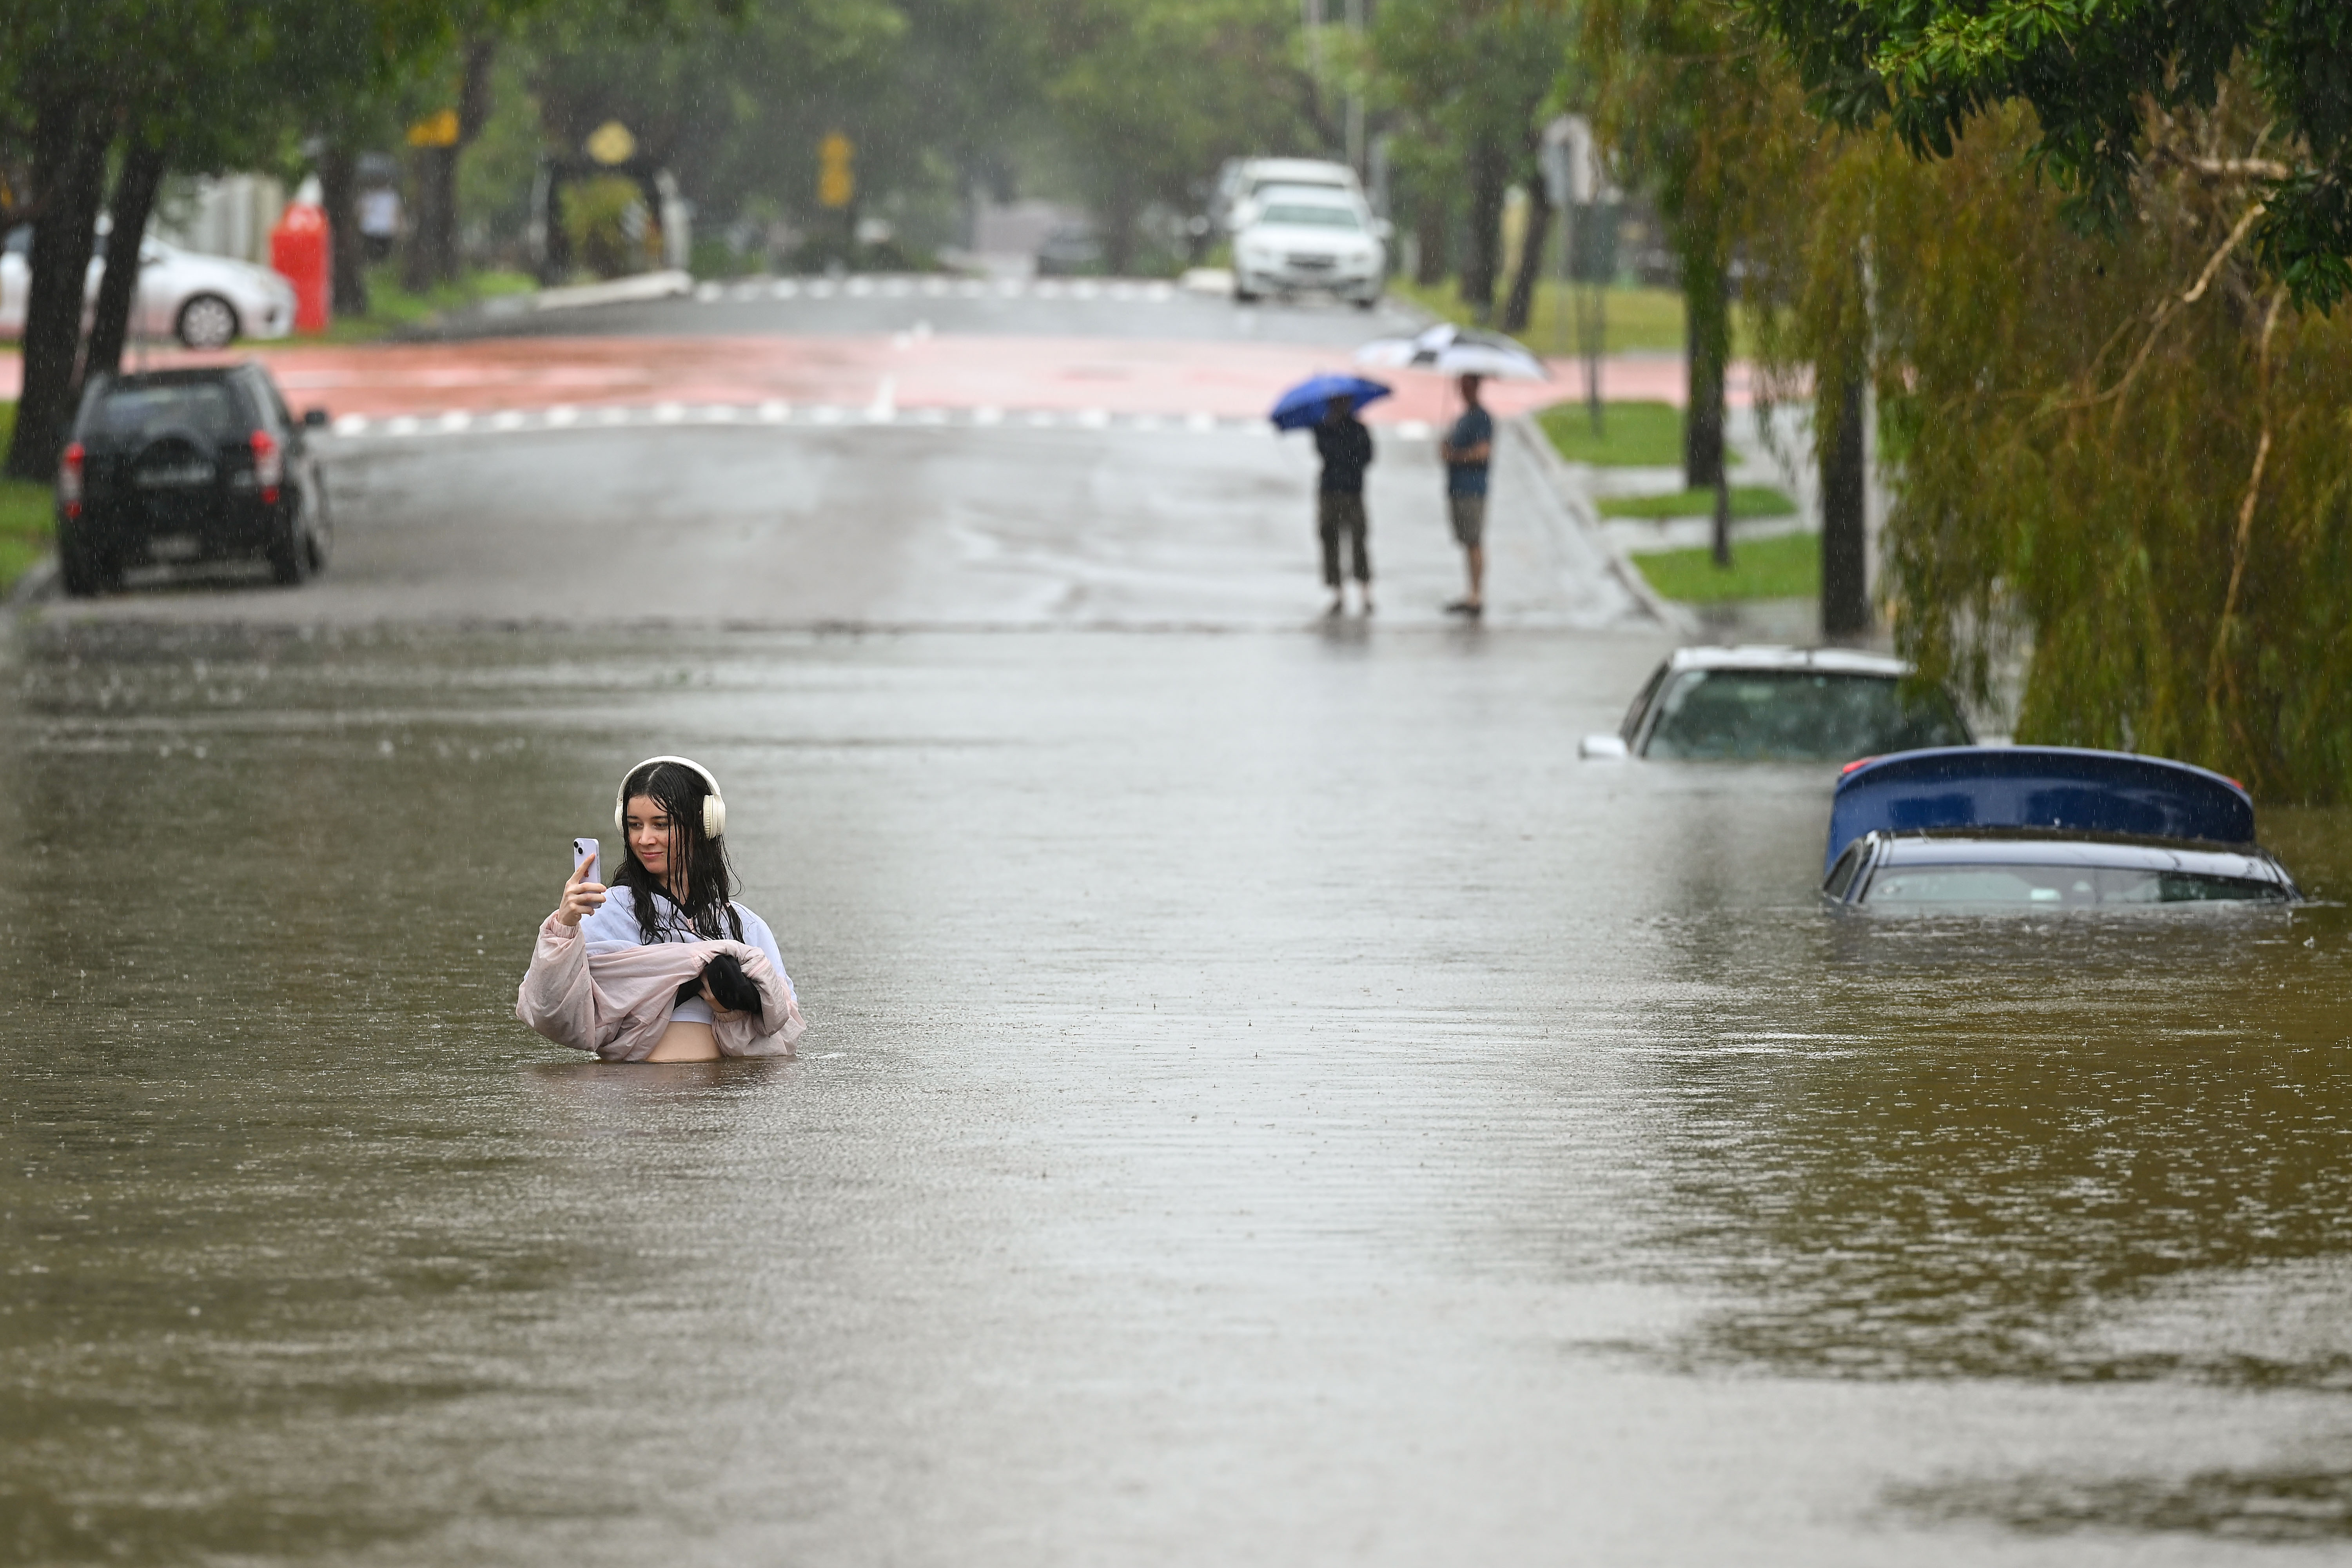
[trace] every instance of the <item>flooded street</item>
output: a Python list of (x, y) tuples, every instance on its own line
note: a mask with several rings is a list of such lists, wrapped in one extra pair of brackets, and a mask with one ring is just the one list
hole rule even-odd
[[(0, 1561), (524, 1563), (2200, 1563), (2336, 1559), (2352, 1531), (2352, 1102), (2343, 999), (2352, 927), (2339, 907), (1970, 922), (1836, 918), (1816, 906), (1830, 770), (1580, 763), (1577, 736), (1612, 725), (1666, 638), (1572, 628), (833, 633), (274, 628), (49, 616), (12, 627), (0, 655), (1, 994)], [(745, 901), (772, 923), (812, 1026), (794, 1059), (650, 1068), (572, 1058), (512, 1020), (513, 992), (576, 835), (604, 832), (620, 770), (655, 751), (696, 755), (724, 781)], [(2264, 810), (2263, 837), (2323, 900), (2352, 883), (2345, 816)]]

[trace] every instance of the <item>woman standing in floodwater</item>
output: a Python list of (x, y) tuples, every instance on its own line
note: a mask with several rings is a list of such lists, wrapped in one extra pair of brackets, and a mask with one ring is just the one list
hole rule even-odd
[(663, 1062), (784, 1054), (804, 1027), (773, 934), (764, 921), (732, 898), (738, 885), (724, 846), (726, 805), (713, 775), (687, 758), (657, 757), (640, 763), (625, 776), (616, 796), (615, 821), (623, 835), (624, 864), (611, 887), (593, 880), (595, 862), (583, 862), (566, 882), (559, 907), (544, 922), (518, 1003), (518, 1016), (551, 1039), (611, 1059)]

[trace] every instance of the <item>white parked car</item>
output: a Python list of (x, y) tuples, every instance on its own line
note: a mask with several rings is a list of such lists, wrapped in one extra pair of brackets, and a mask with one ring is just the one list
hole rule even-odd
[(1343, 163), (1316, 160), (1283, 158), (1255, 158), (1231, 161), (1221, 169), (1214, 199), (1214, 218), (1229, 233), (1238, 229), (1243, 208), (1269, 188), (1279, 185), (1310, 187), (1344, 194), (1363, 205), (1365, 193), (1353, 169)]
[(1380, 299), (1388, 265), (1381, 226), (1359, 195), (1329, 186), (1266, 186), (1236, 209), (1233, 253), (1235, 300), (1247, 303), (1268, 294), (1291, 295), (1310, 290), (1328, 292), (1368, 310)]
[[(140, 288), (130, 327), (132, 339), (174, 337), (190, 348), (222, 348), (239, 338), (285, 338), (292, 330), (296, 298), (291, 282), (272, 270), (232, 258), (190, 252), (152, 237), (142, 242)], [(18, 339), (24, 329), (29, 279), (30, 226), (19, 226), (9, 233), (0, 258), (0, 338)], [(101, 235), (87, 275), (85, 309), (94, 305), (103, 273), (105, 237)]]

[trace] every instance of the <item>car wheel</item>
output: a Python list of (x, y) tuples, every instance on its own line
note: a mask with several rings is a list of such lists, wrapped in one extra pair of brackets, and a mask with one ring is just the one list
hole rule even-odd
[(79, 537), (79, 530), (60, 529), (58, 538), (60, 583), (68, 596), (89, 597), (121, 588), (121, 567), (93, 543)]
[(1259, 294), (1244, 289), (1236, 288), (1234, 294), (1234, 298), (1236, 303), (1247, 305), (1257, 303), (1261, 298)]
[(175, 334), (185, 346), (194, 349), (217, 349), (226, 347), (240, 334), (241, 323), (233, 304), (215, 294), (201, 294), (188, 300), (179, 310), (175, 324)]
[(1370, 311), (1378, 302), (1378, 295), (1367, 295), (1356, 299), (1352, 301), (1356, 309), (1362, 311)]
[(274, 581), (281, 585), (291, 586), (299, 585), (312, 575), (317, 564), (311, 532), (299, 516), (289, 512), (279, 523), (266, 552)]

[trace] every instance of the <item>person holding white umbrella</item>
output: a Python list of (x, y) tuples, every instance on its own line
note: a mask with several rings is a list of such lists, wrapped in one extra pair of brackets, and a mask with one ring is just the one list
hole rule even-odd
[(1493, 418), (1479, 402), (1483, 377), (1476, 374), (1463, 374), (1457, 383), (1465, 408), (1440, 445), (1440, 456), (1446, 468), (1448, 508), (1454, 534), (1465, 554), (1467, 581), (1466, 595), (1445, 605), (1447, 612), (1475, 620), (1483, 616), (1484, 536), (1489, 474), (1495, 431)]
[(1493, 417), (1480, 404), (1480, 388), (1487, 376), (1536, 380), (1549, 379), (1549, 371), (1538, 357), (1509, 337), (1441, 323), (1412, 338), (1384, 339), (1365, 344), (1356, 353), (1359, 363), (1435, 371), (1455, 375), (1465, 408), (1441, 444), (1440, 456), (1446, 468), (1448, 509), (1455, 539), (1465, 552), (1468, 589), (1464, 597), (1446, 605), (1447, 612), (1475, 620), (1483, 616), (1484, 533), (1495, 428)]

